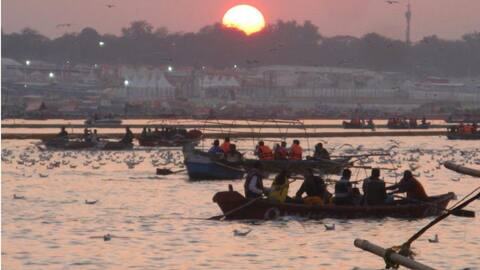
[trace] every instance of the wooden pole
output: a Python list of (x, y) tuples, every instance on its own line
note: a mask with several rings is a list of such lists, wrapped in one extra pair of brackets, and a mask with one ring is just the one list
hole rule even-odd
[(480, 170), (478, 170), (462, 166), (456, 164), (448, 161), (444, 163), (444, 166), (448, 169), (452, 170), (459, 173), (469, 175), (475, 177), (480, 177)]
[[(398, 254), (399, 253), (392, 252), (389, 259), (393, 262), (402, 266), (406, 267), (410, 269), (421, 270), (433, 270), (434, 268), (428, 266), (416, 261)], [(355, 239), (354, 244), (357, 247), (381, 257), (384, 258), (387, 250), (382, 247), (369, 242), (369, 241), (361, 239)]]

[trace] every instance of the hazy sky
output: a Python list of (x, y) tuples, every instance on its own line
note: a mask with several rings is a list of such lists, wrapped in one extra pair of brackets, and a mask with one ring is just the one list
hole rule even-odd
[[(134, 20), (146, 20), (156, 27), (164, 26), (173, 31), (196, 31), (203, 26), (220, 21), (225, 11), (233, 5), (243, 3), (254, 5), (262, 11), (268, 22), (274, 22), (279, 19), (288, 20), (294, 19), (298, 21), (310, 20), (319, 27), (321, 34), (328, 36), (343, 34), (359, 36), (369, 32), (376, 32), (395, 38), (404, 38), (405, 20), (404, 13), (407, 0), (399, 0), (400, 4), (389, 5), (382, 0), (215, 0), (2, 0), (2, 29), (6, 32), (18, 31), (25, 27), (31, 27), (51, 37), (60, 35), (67, 31), (65, 28), (56, 28), (56, 24), (67, 23), (73, 24), (69, 31), (78, 31), (87, 26), (95, 27), (101, 33), (120, 33), (120, 29)], [(412, 39), (417, 40), (424, 36), (435, 34), (444, 38), (459, 38), (466, 32), (480, 31), (480, 0), (411, 0), (413, 12), (412, 27)], [(107, 8), (105, 4), (114, 4), (114, 8)]]

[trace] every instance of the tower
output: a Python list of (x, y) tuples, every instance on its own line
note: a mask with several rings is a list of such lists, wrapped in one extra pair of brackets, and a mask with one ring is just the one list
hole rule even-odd
[(405, 14), (407, 26), (406, 24), (406, 42), (409, 46), (411, 42), (410, 35), (410, 26), (412, 14), (411, 11), (410, 0), (407, 5), (407, 10)]

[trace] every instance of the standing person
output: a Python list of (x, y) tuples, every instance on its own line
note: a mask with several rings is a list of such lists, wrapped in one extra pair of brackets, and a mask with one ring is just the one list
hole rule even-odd
[(286, 142), (284, 141), (282, 141), (281, 144), (276, 146), (274, 152), (274, 159), (277, 160), (287, 160), (288, 156), (288, 151), (286, 146)]
[(221, 146), (220, 146), (225, 154), (227, 154), (230, 150), (230, 138), (225, 136), (224, 141)]
[[(282, 170), (275, 178), (271, 186), (271, 190), (268, 195), (268, 198), (274, 202), (283, 203), (287, 200), (289, 187), (288, 177), (288, 173), (287, 170)], [(289, 198), (288, 198), (290, 202), (293, 199)]]
[(245, 197), (248, 198), (252, 199), (262, 197), (264, 193), (268, 193), (268, 189), (264, 188), (263, 183), (263, 177), (262, 166), (261, 162), (257, 161), (258, 162), (255, 162), (252, 169), (248, 172), (245, 183), (244, 182)]
[(224, 153), (222, 149), (219, 145), (220, 144), (218, 139), (215, 139), (213, 143), (211, 148), (209, 149), (208, 153), (211, 154)]
[(353, 204), (353, 196), (352, 183), (350, 182), (351, 174), (351, 170), (349, 169), (344, 169), (342, 173), (342, 177), (341, 178), (335, 185), (335, 191), (334, 204), (339, 205), (349, 205)]
[(256, 148), (255, 153), (259, 158), (261, 160), (273, 160), (273, 153), (271, 149), (267, 146), (265, 145), (263, 141), (259, 141), (259, 142)]
[(89, 129), (87, 128), (84, 129), (83, 138), (85, 142), (91, 142), (91, 133)]
[(402, 193), (406, 193), (408, 199), (412, 199), (416, 200), (425, 201), (429, 198), (425, 191), (425, 190), (421, 183), (415, 178), (410, 170), (406, 170), (403, 177), (398, 184), (393, 185), (386, 188), (388, 190), (395, 190), (390, 194)]
[(330, 160), (330, 155), (328, 151), (324, 148), (322, 143), (319, 143), (315, 146), (314, 159), (323, 159)]
[(133, 137), (134, 139), (133, 133), (128, 126), (125, 129), (125, 133), (121, 141), (121, 142), (126, 144), (134, 142), (133, 141)]
[(300, 141), (296, 139), (294, 140), (289, 152), (289, 159), (292, 160), (302, 160), (302, 156), (303, 150), (301, 146), (300, 145)]
[(370, 178), (365, 179), (362, 187), (364, 194), (364, 202), (368, 205), (380, 205), (385, 204), (387, 198), (385, 182), (380, 178), (380, 170), (377, 168), (373, 168), (371, 174)]

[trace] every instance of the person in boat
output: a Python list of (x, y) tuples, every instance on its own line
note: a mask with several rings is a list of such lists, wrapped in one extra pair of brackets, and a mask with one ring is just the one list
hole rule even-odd
[(427, 125), (427, 121), (425, 115), (423, 118), (422, 116), (421, 125)]
[(238, 151), (235, 144), (230, 144), (230, 148), (228, 152), (226, 153), (225, 154), (225, 158), (227, 162), (231, 162), (234, 163), (239, 162), (243, 159), (243, 155)]
[(367, 126), (370, 128), (374, 128), (375, 126), (375, 125), (372, 118), (369, 118), (368, 122), (367, 120)]
[(315, 146), (314, 159), (318, 160), (323, 159), (331, 160), (330, 159), (330, 155), (328, 151), (324, 148), (322, 143), (317, 143)]
[[(296, 193), (295, 200), (303, 203), (309, 205), (324, 205), (329, 199), (331, 195), (327, 190), (326, 185), (323, 179), (319, 176), (314, 176), (312, 169), (308, 168), (304, 174), (304, 181), (299, 189)], [(302, 197), (305, 192), (307, 196), (303, 199)]]
[(274, 150), (274, 159), (277, 160), (287, 160), (288, 158), (288, 154), (287, 145), (285, 141), (282, 141), (281, 144), (277, 144)]
[(253, 165), (253, 166), (247, 174), (246, 180), (244, 184), (245, 196), (247, 198), (253, 199), (261, 197), (266, 193), (268, 194), (269, 190), (269, 189), (265, 188), (263, 184), (263, 180), (262, 163), (258, 161), (256, 161)]
[(213, 143), (211, 148), (210, 148), (208, 152), (209, 154), (213, 154), (224, 153), (222, 149), (219, 145), (220, 145), (220, 143), (218, 139), (215, 139)]
[(477, 133), (477, 131), (478, 127), (476, 122), (475, 121), (472, 125), (472, 133)]
[(272, 160), (274, 159), (273, 155), (273, 151), (269, 147), (264, 144), (264, 141), (259, 141), (257, 146), (255, 150), (255, 155), (261, 160)]
[(67, 138), (68, 136), (68, 132), (66, 130), (65, 126), (63, 126), (62, 125), (61, 130), (57, 135), (57, 137), (62, 138)]
[(90, 130), (87, 128), (84, 129), (83, 138), (85, 142), (90, 142), (92, 141), (91, 134)]
[(141, 133), (141, 137), (144, 138), (148, 137), (147, 136), (147, 128), (145, 127), (144, 126)]
[(334, 204), (339, 205), (352, 205), (353, 203), (353, 194), (352, 183), (350, 182), (351, 174), (351, 170), (349, 169), (344, 169), (342, 173), (342, 177), (341, 178), (335, 185), (335, 195), (333, 200)]
[(291, 145), (289, 152), (289, 156), (288, 154), (290, 160), (302, 160), (302, 156), (303, 150), (301, 146), (300, 145), (300, 141), (296, 139), (293, 141), (292, 147)]
[(134, 142), (133, 141), (133, 137), (134, 138), (133, 134), (129, 127), (126, 127), (124, 136), (120, 142), (125, 144), (130, 143)]
[(364, 194), (364, 203), (368, 205), (380, 205), (385, 204), (387, 200), (387, 196), (385, 183), (380, 177), (380, 170), (377, 168), (373, 168), (370, 177), (364, 180), (362, 187)]
[(274, 202), (280, 203), (289, 202), (293, 202), (293, 200), (292, 199), (288, 197), (289, 183), (288, 179), (289, 175), (287, 170), (282, 170), (275, 178), (271, 186), (270, 191), (268, 194), (268, 199)]
[(410, 170), (406, 170), (403, 177), (400, 182), (394, 185), (390, 186), (385, 189), (394, 191), (390, 194), (406, 193), (406, 198), (415, 200), (424, 201), (428, 200), (428, 197), (422, 184), (415, 178)]
[(94, 129), (92, 134), (91, 135), (91, 142), (96, 143), (98, 143), (98, 136), (97, 131), (98, 130)]
[(230, 138), (225, 136), (224, 141), (221, 146), (220, 146), (225, 154), (229, 152), (230, 150)]

